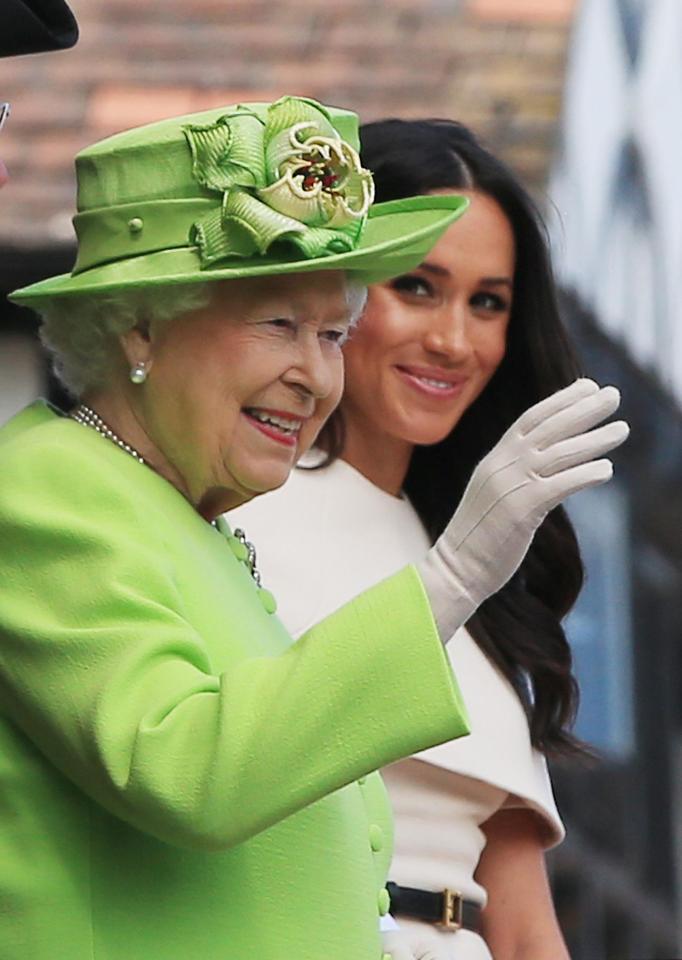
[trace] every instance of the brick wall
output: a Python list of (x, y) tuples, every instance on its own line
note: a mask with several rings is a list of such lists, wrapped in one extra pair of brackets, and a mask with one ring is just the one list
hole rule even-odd
[(537, 190), (541, 190), (548, 167), (559, 113), (565, 51), (574, 0), (271, 0), (71, 0), (81, 26), (81, 42), (71, 51), (0, 61), (0, 98), (12, 101), (13, 113), (0, 142), (12, 179), (0, 196), (0, 246), (41, 247), (70, 242), (74, 194), (72, 159), (78, 148), (118, 130), (163, 117), (244, 99), (270, 99), (283, 93), (303, 94), (356, 109), (365, 120), (388, 115), (453, 117), (473, 125)]

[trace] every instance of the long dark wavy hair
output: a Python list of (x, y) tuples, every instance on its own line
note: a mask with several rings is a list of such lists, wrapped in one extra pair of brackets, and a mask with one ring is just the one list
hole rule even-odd
[[(473, 133), (460, 123), (444, 120), (389, 120), (366, 124), (361, 130), (363, 164), (374, 172), (378, 201), (388, 201), (441, 189), (470, 189), (486, 194), (497, 202), (512, 225), (516, 249), (513, 299), (505, 357), (488, 385), (445, 439), (431, 446), (415, 446), (403, 488), (433, 541), (440, 535), (456, 508), (475, 467), (517, 417), (531, 405), (573, 381), (580, 372), (559, 317), (545, 227), (537, 207), (511, 171), (479, 143)], [(579, 701), (570, 649), (561, 622), (575, 601), (582, 585), (583, 569), (574, 530), (562, 506), (557, 508), (543, 521), (517, 574), (498, 592), (485, 601), (466, 625), (481, 648), (512, 683), (527, 711), (532, 743), (547, 754), (581, 753), (581, 744), (569, 733)], [(343, 454), (344, 433), (343, 414), (337, 410), (317, 441), (328, 457), (322, 467)]]

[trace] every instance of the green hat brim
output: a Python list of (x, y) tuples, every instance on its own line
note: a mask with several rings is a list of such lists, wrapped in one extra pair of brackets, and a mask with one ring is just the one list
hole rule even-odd
[(353, 251), (311, 259), (303, 259), (293, 245), (278, 244), (276, 252), (263, 256), (225, 260), (220, 266), (202, 270), (197, 248), (190, 246), (160, 251), (115, 261), (74, 274), (57, 275), (13, 292), (9, 298), (18, 304), (38, 307), (42, 301), (64, 296), (104, 293), (171, 285), (328, 270), (344, 270), (360, 283), (369, 284), (383, 281), (413, 269), (421, 262), (447, 228), (464, 213), (469, 204), (468, 198), (457, 195), (427, 195), (374, 204), (359, 243)]

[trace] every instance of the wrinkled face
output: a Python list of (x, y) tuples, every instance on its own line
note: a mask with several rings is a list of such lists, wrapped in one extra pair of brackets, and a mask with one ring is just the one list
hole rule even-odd
[(511, 307), (516, 247), (510, 223), (496, 201), (479, 192), (457, 191), (469, 197), (472, 205), (462, 218), (451, 226), (416, 271), (370, 288), (366, 311), (345, 347), (346, 385), (342, 406), (349, 434), (354, 430), (375, 435), (378, 441), (384, 435), (413, 444), (431, 445), (445, 438), (490, 380), (504, 356)]
[(137, 396), (149, 438), (183, 480), (191, 501), (198, 506), (217, 503), (223, 511), (284, 483), (298, 458), (313, 442), (326, 418), (338, 403), (343, 387), (343, 360), (341, 348), (351, 319), (344, 274), (329, 272), (240, 280), (218, 283), (210, 305), (161, 326), (151, 337), (149, 378)]

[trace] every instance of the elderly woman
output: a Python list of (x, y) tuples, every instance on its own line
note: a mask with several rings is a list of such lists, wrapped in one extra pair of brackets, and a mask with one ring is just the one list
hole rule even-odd
[[(562, 438), (578, 434), (614, 409), (613, 398), (581, 381), (524, 415), (478, 471), (455, 516), (419, 569), (408, 566), (292, 641), (274, 614), (276, 601), (260, 582), (253, 549), (220, 518), (222, 512), (282, 483), (342, 394), (342, 343), (363, 299), (359, 285), (411, 268), (464, 207), (460, 197), (420, 198), (371, 207), (372, 178), (359, 164), (355, 115), (290, 97), (271, 105), (247, 105), (157, 123), (98, 143), (79, 156), (78, 258), (73, 273), (18, 292), (14, 299), (38, 308), (61, 375), (79, 399), (68, 415), (36, 403), (0, 430), (0, 676), (1, 706), (0, 952), (4, 960), (244, 960), (377, 960), (381, 954), (378, 918), (390, 909), (384, 884), (391, 845), (390, 819), (376, 768), (467, 731), (461, 700), (442, 643), (517, 568), (545, 512), (574, 489), (607, 479), (610, 466), (585, 448), (561, 471)], [(538, 428), (553, 424), (553, 446), (538, 450)]]

